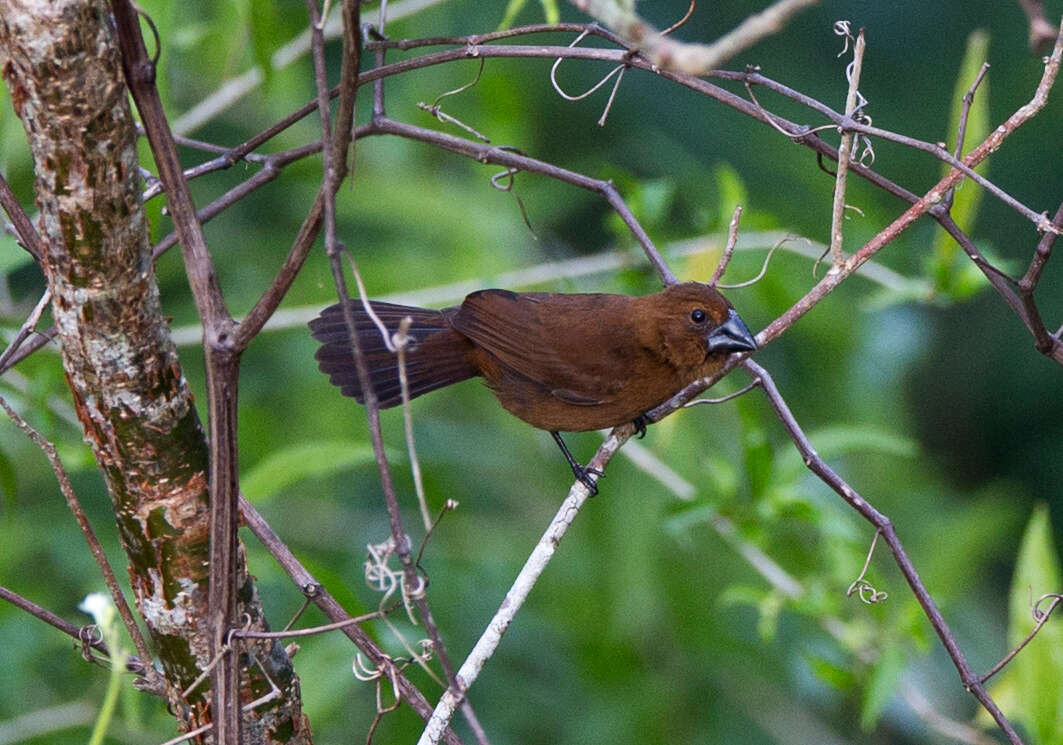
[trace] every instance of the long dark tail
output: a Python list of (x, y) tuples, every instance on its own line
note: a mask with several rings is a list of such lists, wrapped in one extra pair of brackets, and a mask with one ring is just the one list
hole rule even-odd
[[(452, 330), (442, 311), (372, 301), (372, 309), (388, 330), (389, 335), (396, 333), (402, 319), (408, 316), (413, 319), (409, 332), (415, 341), (406, 352), (406, 374), (411, 398), (479, 374), (466, 358), (473, 347), (468, 339)], [(350, 343), (348, 330), (341, 306), (337, 304), (325, 309), (318, 318), (309, 323), (313, 337), (322, 344), (315, 355), (321, 371), (329, 375), (331, 383), (339, 387), (342, 393), (364, 404), (364, 397)], [(358, 341), (368, 365), (371, 384), (382, 409), (402, 403), (397, 355), (388, 350), (377, 327), (358, 300), (350, 300)]]

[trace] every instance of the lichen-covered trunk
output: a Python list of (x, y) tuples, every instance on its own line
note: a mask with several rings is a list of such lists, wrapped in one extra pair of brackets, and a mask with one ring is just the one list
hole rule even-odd
[[(187, 697), (183, 693), (210, 663), (209, 642), (212, 630), (207, 627), (209, 490), (207, 443), (161, 309), (141, 200), (135, 130), (107, 5), (97, 0), (38, 1), (0, 0), (0, 61), (17, 116), (23, 121), (34, 159), (43, 259), (65, 371), (86, 436), (106, 479), (125, 550), (137, 607), (149, 630), (168, 685), (168, 702), (184, 730), (210, 722), (208, 682), (202, 682)], [(301, 712), (298, 681), (287, 656), (275, 641), (243, 646), (242, 698), (246, 703), (270, 690), (263, 668), (282, 691), (280, 697), (245, 715), (243, 725), (245, 742), (309, 742), (309, 729)], [(257, 630), (267, 627), (241, 555), (237, 579), (241, 608)]]

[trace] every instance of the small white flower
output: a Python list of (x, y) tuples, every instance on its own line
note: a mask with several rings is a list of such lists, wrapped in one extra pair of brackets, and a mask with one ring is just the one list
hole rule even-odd
[(78, 605), (79, 609), (93, 617), (96, 624), (102, 628), (108, 627), (113, 621), (116, 611), (109, 597), (102, 593), (91, 593)]

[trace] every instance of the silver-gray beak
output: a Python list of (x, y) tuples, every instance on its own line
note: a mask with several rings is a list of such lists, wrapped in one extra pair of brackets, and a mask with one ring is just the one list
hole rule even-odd
[(755, 351), (757, 347), (754, 337), (744, 322), (735, 310), (731, 308), (727, 320), (708, 334), (706, 340), (708, 353), (719, 352), (730, 352)]

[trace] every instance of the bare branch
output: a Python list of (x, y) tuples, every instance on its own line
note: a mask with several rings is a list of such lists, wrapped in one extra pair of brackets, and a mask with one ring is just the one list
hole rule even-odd
[(628, 41), (654, 65), (661, 68), (696, 76), (703, 75), (725, 63), (739, 53), (766, 37), (783, 29), (793, 15), (807, 7), (816, 4), (817, 0), (780, 0), (759, 13), (751, 14), (737, 27), (710, 45), (678, 42), (653, 28), (638, 16), (632, 8), (634, 4), (622, 4), (616, 0), (569, 0), (580, 10), (588, 13)]
[(1028, 40), (1030, 49), (1036, 53), (1042, 53), (1051, 47), (1057, 35), (1056, 27), (1045, 16), (1042, 0), (1018, 0), (1028, 17), (1029, 23), (1029, 29)]
[[(88, 655), (87, 648), (91, 648), (106, 656), (110, 656), (110, 651), (104, 641), (96, 634), (87, 634), (88, 628), (84, 626), (76, 626), (66, 621), (57, 615), (45, 609), (12, 591), (0, 585), (0, 598), (10, 603), (59, 630), (76, 640), (83, 646), (83, 655)], [(129, 655), (126, 660), (126, 670), (138, 675), (145, 675), (145, 663), (137, 657)], [(164, 692), (152, 690), (159, 695), (164, 695)]]
[[(1063, 601), (1063, 595), (1056, 593), (1041, 596), (1034, 605), (1034, 615), (1036, 622), (1034, 626), (1024, 639), (1002, 659), (978, 679), (984, 684), (990, 678), (1002, 669), (1020, 652), (1025, 648), (1040, 631), (1050, 617), (1052, 613)], [(1048, 608), (1042, 611), (1038, 607), (1045, 599), (1051, 599)]]
[(904, 549), (889, 518), (878, 511), (835, 472), (815, 451), (766, 370), (747, 358), (742, 364), (751, 377), (760, 381), (761, 387), (787, 433), (802, 456), (807, 467), (879, 531), (890, 548), (896, 562), (917, 600), (946, 649), (958, 672), (964, 686), (983, 706), (1014, 745), (1022, 745), (1019, 735), (987, 692), (976, 674), (970, 668), (966, 658)]
[(0, 405), (10, 418), (44, 453), (52, 469), (64, 497), (100, 570), (118, 612), (140, 658), (145, 663), (143, 673), (147, 682), (147, 688), (162, 693), (165, 689), (165, 685), (151, 663), (151, 653), (121, 589), (113, 570), (93, 529), (90, 524), (54, 445), (31, 426), (12, 408), (4, 398), (0, 396)]
[[(332, 596), (299, 561), (250, 502), (241, 496), (240, 509), (244, 522), (298, 587), (312, 589), (307, 594), (315, 605), (334, 623), (347, 622), (352, 618)], [(369, 635), (356, 624), (345, 624), (339, 628), (375, 666), (394, 669), (394, 663), (377, 645)], [(401, 696), (426, 722), (433, 711), (422, 694), (399, 670), (394, 670), (394, 676), (398, 683)], [(461, 745), (461, 740), (448, 728), (443, 739), (449, 745)]]
[(39, 263), (42, 259), (42, 249), (39, 236), (30, 219), (12, 191), (6, 180), (0, 174), (0, 204), (9, 217), (18, 237), (20, 245)]
[[(838, 165), (833, 199), (830, 235), (830, 252), (834, 266), (840, 266), (844, 260), (844, 253), (842, 245), (843, 235), (843, 224), (845, 217), (845, 204), (846, 182), (851, 157), (854, 145), (852, 131), (843, 130), (838, 151)], [(853, 118), (862, 99), (859, 93), (859, 85), (865, 47), (864, 30), (860, 29), (854, 44), (854, 53), (853, 60), (846, 70), (849, 85), (845, 107), (845, 117)]]
[[(529, 556), (498, 609), (455, 676), (459, 689), (448, 688), (438, 703), (417, 745), (433, 745), (439, 741), (466, 692), (476, 680), (481, 670), (497, 649), (505, 632), (527, 598), (532, 588), (553, 556), (560, 542), (590, 495), (588, 488), (582, 481), (576, 480), (548, 527)], [(631, 424), (613, 430), (586, 467), (602, 471), (623, 444), (635, 432)]]

